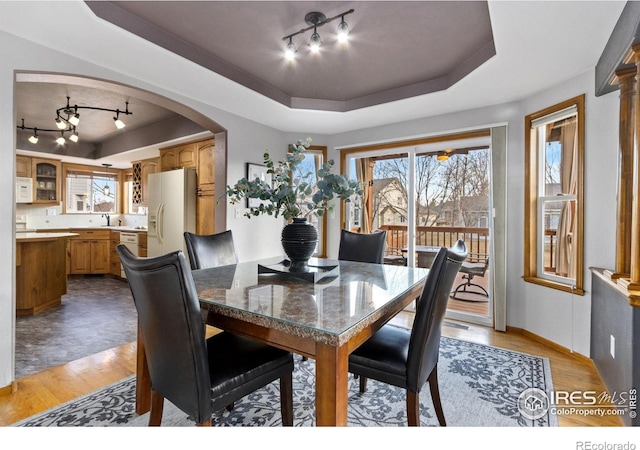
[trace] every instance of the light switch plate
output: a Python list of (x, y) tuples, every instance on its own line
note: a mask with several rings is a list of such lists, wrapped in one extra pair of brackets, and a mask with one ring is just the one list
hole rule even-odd
[(615, 337), (612, 335), (610, 335), (610, 353), (613, 359), (614, 358), (615, 360)]

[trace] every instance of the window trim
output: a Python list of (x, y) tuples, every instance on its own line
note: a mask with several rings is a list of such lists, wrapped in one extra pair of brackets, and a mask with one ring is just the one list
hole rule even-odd
[(74, 214), (83, 215), (104, 214), (97, 212), (67, 212), (67, 179), (69, 172), (85, 172), (90, 173), (93, 175), (99, 174), (112, 176), (115, 178), (116, 198), (115, 203), (116, 211), (109, 214), (120, 214), (122, 210), (122, 169), (111, 169), (107, 172), (104, 167), (69, 163), (62, 163), (62, 181), (61, 185), (62, 189), (62, 214), (76, 215)]
[[(585, 95), (583, 94), (525, 116), (525, 181), (524, 268), (524, 281), (579, 295), (584, 295), (584, 186), (585, 132)], [(538, 246), (538, 201), (540, 197), (538, 193), (538, 168), (540, 164), (538, 147), (532, 148), (537, 141), (535, 134), (537, 130), (531, 126), (538, 120), (544, 117), (559, 113), (574, 106), (577, 113), (577, 197), (576, 230), (575, 243), (577, 264), (575, 281), (571, 284), (540, 277), (537, 272)]]

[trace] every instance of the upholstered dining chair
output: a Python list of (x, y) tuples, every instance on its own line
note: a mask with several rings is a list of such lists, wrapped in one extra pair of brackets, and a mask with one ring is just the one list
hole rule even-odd
[(202, 325), (199, 301), (197, 297), (194, 282), (182, 250), (156, 257), (142, 258), (135, 256), (121, 243), (116, 249), (124, 268), (138, 314), (139, 326), (144, 344), (151, 382), (151, 406), (149, 426), (160, 426), (162, 419), (163, 407), (165, 398), (189, 416), (199, 425), (211, 425), (211, 414), (276, 380), (280, 379), (282, 425), (292, 425), (293, 417), (292, 384), (293, 358), (291, 353), (234, 334), (222, 332), (207, 339)]
[(361, 262), (382, 264), (386, 242), (386, 231), (381, 231), (370, 233), (357, 233), (342, 229), (340, 238), (338, 259), (343, 260)]
[(371, 378), (406, 390), (407, 419), (409, 426), (420, 426), (419, 393), (428, 380), (436, 415), (441, 426), (447, 425), (441, 403), (437, 378), (437, 368), (441, 331), (450, 291), (461, 264), (467, 256), (467, 247), (460, 239), (452, 248), (441, 248), (430, 269), (420, 297), (417, 302), (414, 322), (411, 330), (386, 324), (349, 356), (349, 370), (360, 378), (360, 392), (365, 392), (367, 378)]
[(231, 230), (209, 235), (200, 235), (188, 232), (184, 233), (186, 247), (190, 264), (192, 270), (203, 269), (227, 265), (237, 264), (238, 260)]

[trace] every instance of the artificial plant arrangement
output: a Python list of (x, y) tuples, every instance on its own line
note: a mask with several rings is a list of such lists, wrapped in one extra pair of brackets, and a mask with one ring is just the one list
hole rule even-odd
[(320, 217), (333, 207), (328, 203), (335, 198), (349, 202), (352, 195), (362, 195), (362, 189), (357, 181), (348, 179), (346, 176), (330, 173), (334, 163), (333, 159), (323, 163), (321, 168), (316, 172), (315, 187), (308, 180), (313, 178), (310, 171), (301, 173), (300, 166), (305, 158), (305, 152), (311, 143), (311, 137), (289, 145), (289, 152), (284, 160), (274, 162), (267, 149), (263, 156), (267, 169), (267, 173), (271, 175), (271, 184), (259, 178), (252, 179), (242, 178), (233, 186), (227, 186), (227, 194), (232, 205), (240, 202), (245, 199), (258, 199), (264, 202), (259, 205), (251, 207), (244, 215), (249, 217), (267, 214), (277, 217), (281, 216), (287, 220), (306, 218), (315, 213)]

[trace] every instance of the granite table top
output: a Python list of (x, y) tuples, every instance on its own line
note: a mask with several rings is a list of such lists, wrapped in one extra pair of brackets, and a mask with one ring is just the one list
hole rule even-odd
[(337, 265), (337, 276), (328, 277), (315, 282), (305, 281), (290, 275), (258, 273), (258, 264), (267, 265), (283, 261), (283, 256), (264, 260), (247, 262), (210, 269), (196, 270), (192, 273), (202, 308), (219, 314), (331, 345), (342, 345), (365, 327), (377, 320), (400, 302), (406, 301), (408, 294), (424, 283), (428, 269), (345, 261), (312, 259), (309, 264), (328, 265)]

